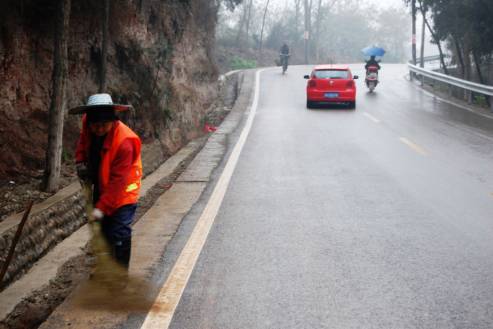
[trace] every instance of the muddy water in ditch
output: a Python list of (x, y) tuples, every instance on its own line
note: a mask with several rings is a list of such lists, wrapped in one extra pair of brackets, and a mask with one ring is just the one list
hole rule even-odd
[[(95, 267), (90, 277), (90, 280), (81, 285), (75, 294), (74, 303), (76, 307), (87, 309), (107, 310), (114, 312), (122, 312), (126, 313), (135, 312), (147, 312), (154, 302), (152, 292), (157, 290), (157, 287), (148, 280), (142, 278), (134, 277), (128, 275), (128, 269), (121, 265), (113, 258), (110, 247), (105, 237), (103, 236), (100, 222), (94, 220), (88, 216), (90, 219), (89, 223), (92, 235), (90, 245), (96, 259)], [(84, 190), (87, 200), (91, 200), (91, 196), (90, 189), (85, 186)], [(92, 213), (92, 204), (86, 203), (86, 210), (88, 215)]]
[(141, 278), (133, 277), (129, 277), (125, 269), (114, 269), (110, 272), (102, 273), (96, 273), (91, 276), (91, 279), (79, 287), (74, 300), (74, 305), (84, 309), (105, 310), (113, 312), (132, 313), (139, 312), (147, 312), (151, 307), (154, 301), (155, 291), (159, 288), (150, 282)]
[(101, 233), (98, 226), (95, 222), (92, 227), (93, 231), (93, 236), (91, 241), (92, 249), (96, 258), (95, 268), (91, 274), (89, 280), (81, 285), (75, 295), (74, 304), (78, 307), (86, 309), (108, 310), (114, 312), (144, 312), (148, 310), (154, 301), (152, 291), (156, 292), (157, 287), (152, 282), (143, 278), (129, 276), (127, 268), (115, 261), (110, 252), (109, 247)]

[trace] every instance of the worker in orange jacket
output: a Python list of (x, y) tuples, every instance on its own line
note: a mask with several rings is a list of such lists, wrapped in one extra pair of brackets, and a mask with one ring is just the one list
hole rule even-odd
[(141, 152), (141, 140), (131, 129), (118, 119), (117, 112), (128, 110), (132, 106), (113, 104), (111, 96), (107, 94), (97, 94), (89, 97), (87, 104), (70, 110), (71, 114), (83, 113), (82, 128), (76, 151), (76, 160), (77, 172), (80, 179), (92, 181), (93, 187), (93, 199), (94, 209), (92, 215), (95, 220), (101, 220), (102, 231), (112, 249), (113, 256), (123, 266), (128, 267), (130, 258), (132, 230), (131, 226), (137, 206), (141, 184), (142, 171)]

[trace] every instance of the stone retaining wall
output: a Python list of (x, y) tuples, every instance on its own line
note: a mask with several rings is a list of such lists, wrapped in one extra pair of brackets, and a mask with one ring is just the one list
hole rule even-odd
[[(70, 235), (79, 228), (86, 222), (84, 203), (82, 198), (79, 192), (50, 207), (46, 210), (34, 215), (30, 217), (26, 223), (19, 241), (17, 245), (13, 259), (9, 266), (8, 270), (4, 279), (0, 286), (0, 290), (3, 290), (7, 285), (27, 271), (37, 260), (58, 243)], [(2, 268), (16, 232), (18, 226), (15, 226), (10, 229), (0, 236), (0, 266)]]

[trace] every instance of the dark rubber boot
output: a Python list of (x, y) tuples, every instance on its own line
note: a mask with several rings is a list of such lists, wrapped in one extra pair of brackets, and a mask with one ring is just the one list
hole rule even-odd
[(130, 258), (131, 252), (131, 239), (127, 239), (129, 240), (118, 241), (115, 243), (114, 248), (114, 256), (117, 262), (123, 266), (128, 269), (129, 265)]

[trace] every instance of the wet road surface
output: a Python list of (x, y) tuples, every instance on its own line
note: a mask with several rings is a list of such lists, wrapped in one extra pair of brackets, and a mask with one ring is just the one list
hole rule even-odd
[[(493, 120), (439, 101), (427, 95), (403, 78), (406, 73), (404, 65), (384, 65), (381, 76), (382, 82), (373, 94), (368, 94), (362, 80), (358, 81), (357, 110), (338, 108), (306, 110), (303, 74), (309, 74), (310, 67), (290, 67), (287, 75), (283, 77), (278, 69), (264, 71), (261, 76), (259, 105), (251, 131), (214, 224), (172, 320), (171, 328), (473, 328), (493, 328)], [(354, 73), (364, 76), (360, 66), (355, 66)]]

